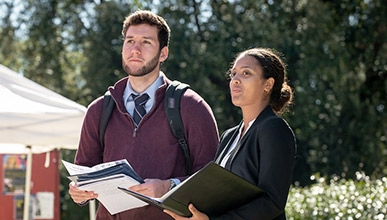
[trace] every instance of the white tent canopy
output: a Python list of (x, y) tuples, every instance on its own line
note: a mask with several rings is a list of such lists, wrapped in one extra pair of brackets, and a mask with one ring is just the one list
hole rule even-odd
[(22, 76), (0, 64), (0, 154), (27, 154), (26, 184), (25, 188), (24, 209), (23, 220), (29, 219), (29, 207), (32, 154), (39, 153), (48, 152), (56, 148), (77, 149), (81, 127), (86, 108)]
[[(28, 79), (1, 65), (0, 67), (0, 143), (5, 143), (20, 144), (32, 146), (33, 151), (43, 151), (38, 147), (51, 148), (55, 147), (76, 149), (78, 142), (82, 122), (86, 109), (85, 107), (74, 102)], [(8, 150), (0, 146), (0, 153), (5, 152), (9, 153), (9, 148)]]

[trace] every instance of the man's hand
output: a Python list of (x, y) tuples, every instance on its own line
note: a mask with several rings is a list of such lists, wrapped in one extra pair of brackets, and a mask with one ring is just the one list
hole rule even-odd
[(86, 201), (93, 199), (96, 199), (98, 196), (99, 195), (93, 192), (90, 192), (83, 190), (78, 189), (78, 188), (74, 182), (71, 182), (69, 185), (69, 191), (68, 191), (70, 195), (74, 202), (79, 204)]
[(149, 196), (155, 198), (159, 198), (163, 196), (164, 194), (168, 192), (170, 185), (170, 180), (150, 179), (144, 179), (145, 183), (129, 187), (130, 190), (137, 192), (141, 194)]

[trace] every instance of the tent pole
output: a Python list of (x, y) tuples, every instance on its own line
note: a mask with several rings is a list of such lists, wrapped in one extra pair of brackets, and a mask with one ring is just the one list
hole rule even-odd
[(28, 145), (26, 147), (28, 151), (27, 156), (26, 174), (25, 183), (24, 203), (23, 216), (23, 220), (29, 220), (29, 215), (30, 197), (31, 182), (32, 164), (32, 147)]
[(89, 200), (89, 214), (90, 220), (95, 220), (96, 218), (96, 202), (95, 200), (91, 200), (90, 202)]

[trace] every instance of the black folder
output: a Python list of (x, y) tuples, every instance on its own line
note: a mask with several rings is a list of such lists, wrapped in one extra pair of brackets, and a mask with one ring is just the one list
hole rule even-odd
[(181, 183), (176, 187), (160, 198), (152, 198), (121, 187), (117, 187), (126, 193), (161, 209), (167, 209), (185, 217), (189, 217), (192, 215), (188, 209), (188, 204), (193, 203), (198, 210), (210, 216), (216, 216), (238, 207), (262, 195), (264, 191), (256, 186), (235, 174), (213, 162), (211, 162), (203, 168)]

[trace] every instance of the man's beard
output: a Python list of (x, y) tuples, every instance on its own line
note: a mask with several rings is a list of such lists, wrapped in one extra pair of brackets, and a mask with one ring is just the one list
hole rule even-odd
[(141, 68), (136, 71), (132, 71), (129, 66), (125, 64), (124, 58), (122, 61), (122, 65), (124, 70), (127, 74), (131, 76), (135, 76), (139, 77), (140, 76), (144, 76), (148, 74), (154, 70), (159, 64), (159, 60), (160, 52), (159, 53)]

